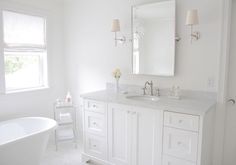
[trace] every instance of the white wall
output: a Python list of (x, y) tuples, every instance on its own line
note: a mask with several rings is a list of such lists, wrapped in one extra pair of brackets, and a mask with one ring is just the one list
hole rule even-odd
[(43, 90), (19, 93), (3, 95), (0, 95), (0, 121), (11, 118), (25, 116), (46, 116), (51, 117), (53, 113), (53, 103), (57, 97), (60, 97), (65, 94), (64, 60), (63, 51), (63, 37), (62, 33), (63, 31), (62, 27), (63, 22), (62, 11), (63, 4), (58, 0), (21, 0), (0, 0), (0, 5), (3, 6), (7, 5), (9, 6), (13, 5), (13, 7), (19, 8), (27, 8), (35, 10), (42, 11), (48, 14), (49, 18), (48, 19), (48, 55), (49, 77), (49, 82), (50, 88)]
[[(114, 34), (110, 32), (112, 19), (119, 18), (121, 22), (122, 35), (123, 34), (130, 38), (131, 16), (130, 11), (131, 5), (149, 2), (145, 0), (128, 1), (126, 0), (102, 0), (98, 1), (86, 0), (67, 0), (65, 11), (65, 29), (66, 53), (68, 84), (74, 96), (78, 99), (79, 94), (100, 89), (105, 88), (105, 83), (114, 81), (111, 75), (112, 70), (117, 67), (121, 69), (123, 75), (120, 83), (137, 84), (143, 85), (146, 80), (153, 80), (155, 85), (162, 87), (170, 87), (174, 84), (179, 85), (182, 89), (187, 89), (209, 91), (217, 91), (218, 65), (218, 60), (220, 53), (220, 20), (221, 0), (197, 0), (177, 0), (177, 32), (182, 39), (177, 45), (176, 60), (176, 76), (170, 78), (150, 76), (134, 76), (130, 75), (131, 71), (131, 44), (121, 45), (114, 47)], [(196, 27), (201, 33), (201, 39), (193, 44), (189, 43), (189, 28), (185, 26), (186, 11), (193, 8), (199, 9), (200, 25)], [(215, 80), (214, 87), (208, 87), (208, 78)]]

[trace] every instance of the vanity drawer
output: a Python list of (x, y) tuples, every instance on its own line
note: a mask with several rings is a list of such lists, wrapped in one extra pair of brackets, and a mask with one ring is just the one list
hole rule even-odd
[(107, 131), (106, 130), (106, 120), (105, 115), (97, 113), (86, 111), (85, 114), (85, 131), (91, 133), (103, 136), (105, 136)]
[(197, 165), (195, 163), (181, 159), (180, 159), (173, 157), (165, 155), (163, 157), (163, 161), (162, 165)]
[(185, 114), (172, 112), (164, 112), (164, 125), (167, 126), (168, 126), (181, 129), (193, 131), (198, 131), (199, 129), (199, 116)]
[(197, 159), (198, 143), (198, 133), (194, 132), (186, 131), (172, 128), (166, 127), (164, 127), (163, 149), (163, 152), (166, 154), (171, 155), (176, 157), (186, 159), (184, 160), (194, 161), (194, 163)]
[(87, 133), (86, 136), (85, 152), (88, 154), (92, 156), (94, 156), (101, 159), (107, 159), (107, 146), (106, 139), (102, 137), (94, 135)]
[(106, 109), (106, 104), (103, 102), (96, 101), (92, 100), (85, 100), (84, 102), (84, 106), (85, 110), (90, 111), (96, 112), (99, 113), (105, 113)]

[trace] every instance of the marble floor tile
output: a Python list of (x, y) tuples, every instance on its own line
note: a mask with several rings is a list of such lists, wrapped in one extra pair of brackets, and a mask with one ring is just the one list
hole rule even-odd
[(81, 148), (79, 145), (76, 149), (74, 146), (67, 144), (61, 144), (58, 149), (58, 151), (57, 152), (54, 145), (49, 145), (45, 153), (42, 161), (40, 165), (84, 165), (81, 160)]

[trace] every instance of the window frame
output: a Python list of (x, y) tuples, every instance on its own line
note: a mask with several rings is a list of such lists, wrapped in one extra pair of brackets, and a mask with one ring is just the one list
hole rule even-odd
[[(12, 3), (0, 2), (1, 7), (0, 8), (0, 94), (6, 94), (24, 92), (28, 92), (37, 90), (48, 89), (49, 87), (49, 69), (48, 65), (49, 57), (49, 52), (48, 47), (49, 49), (48, 39), (49, 19), (49, 15), (47, 11), (37, 9), (31, 6), (20, 5), (14, 3), (14, 6)], [(41, 17), (45, 19), (45, 43), (46, 57), (40, 59), (44, 62), (41, 62), (43, 70), (41, 73), (42, 75), (40, 76), (43, 80), (42, 86), (25, 88), (21, 89), (8, 90), (6, 89), (5, 74), (5, 66), (4, 59), (5, 61), (4, 48), (5, 48), (4, 41), (4, 34), (3, 23), (4, 25), (3, 18), (3, 11), (8, 11), (31, 16)]]

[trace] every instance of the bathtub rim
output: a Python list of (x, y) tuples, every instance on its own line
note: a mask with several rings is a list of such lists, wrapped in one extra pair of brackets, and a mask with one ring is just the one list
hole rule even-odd
[(41, 131), (36, 131), (32, 133), (26, 134), (25, 136), (21, 136), (18, 138), (14, 138), (16, 139), (9, 140), (4, 143), (0, 143), (0, 147), (2, 147), (6, 145), (11, 143), (15, 143), (21, 140), (22, 139), (27, 138), (33, 136), (37, 134), (44, 133), (50, 130), (52, 130), (52, 131), (56, 129), (58, 125), (57, 122), (53, 119), (45, 117), (20, 117), (22, 118), (17, 118), (4, 121), (0, 122), (0, 126), (4, 124), (5, 123), (12, 122), (10, 121), (15, 121), (21, 119), (37, 119), (42, 120), (49, 121), (49, 126), (44, 129), (39, 130)]

